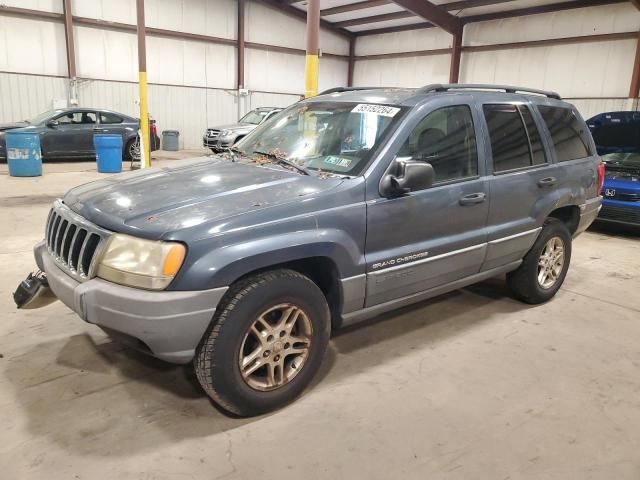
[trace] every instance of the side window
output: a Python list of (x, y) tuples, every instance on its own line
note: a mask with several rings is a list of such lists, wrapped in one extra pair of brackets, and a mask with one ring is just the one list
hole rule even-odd
[(435, 182), (438, 183), (478, 176), (478, 163), (475, 133), (470, 107), (463, 105), (442, 108), (427, 115), (412, 132), (399, 152), (399, 156), (410, 156), (417, 160), (421, 160), (429, 163), (433, 166), (435, 174)]
[(523, 105), (519, 105), (518, 107), (524, 121), (529, 137), (533, 165), (539, 165), (547, 163), (545, 152), (538, 129), (530, 112), (529, 108)]
[(571, 109), (565, 108), (545, 106), (537, 106), (544, 120), (551, 135), (558, 161), (562, 162), (586, 157), (590, 156), (590, 150), (588, 146), (588, 139), (586, 126), (579, 120)]
[(118, 124), (123, 122), (122, 118), (114, 114), (106, 112), (100, 112), (100, 123), (103, 124)]
[(59, 124), (65, 125), (96, 124), (96, 116), (94, 112), (71, 112), (56, 118)]
[(529, 142), (529, 137), (521, 113), (516, 105), (508, 104), (486, 104), (483, 108), (489, 131), (495, 173), (526, 167), (533, 165)]

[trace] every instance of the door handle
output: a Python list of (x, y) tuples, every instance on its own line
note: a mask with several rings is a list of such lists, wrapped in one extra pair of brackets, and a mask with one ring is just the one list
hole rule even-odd
[(472, 205), (481, 203), (486, 200), (486, 194), (482, 192), (478, 192), (480, 193), (475, 193), (466, 195), (461, 197), (459, 201), (460, 205)]
[(544, 187), (553, 186), (556, 184), (557, 180), (555, 177), (547, 177), (545, 178), (541, 179), (537, 182), (539, 187)]

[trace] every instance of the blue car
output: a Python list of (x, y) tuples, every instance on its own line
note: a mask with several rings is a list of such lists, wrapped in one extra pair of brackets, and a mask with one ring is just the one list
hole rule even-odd
[(621, 224), (640, 226), (640, 112), (626, 111), (602, 113), (586, 121), (596, 144), (597, 150), (605, 164), (605, 180), (602, 192), (603, 198), (603, 205), (597, 220)]

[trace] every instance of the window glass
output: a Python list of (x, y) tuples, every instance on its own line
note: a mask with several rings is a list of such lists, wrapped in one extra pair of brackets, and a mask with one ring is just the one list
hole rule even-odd
[(544, 149), (538, 129), (528, 107), (524, 105), (519, 105), (518, 107), (524, 121), (529, 137), (532, 159), (533, 157), (533, 165), (538, 165), (546, 163), (546, 158)]
[(68, 125), (73, 124), (96, 124), (96, 114), (93, 112), (71, 112), (56, 118), (59, 124), (64, 124)]
[(420, 160), (430, 163), (434, 169), (436, 183), (444, 182), (476, 176), (478, 172), (478, 164), (475, 134), (470, 108), (466, 105), (447, 107), (437, 110), (427, 115), (412, 132), (407, 140), (400, 150), (398, 156), (403, 157), (411, 157), (415, 160)]
[(100, 112), (100, 123), (103, 124), (117, 124), (122, 123), (123, 119), (119, 116), (111, 113), (105, 112)]
[(571, 109), (565, 108), (545, 106), (537, 106), (550, 132), (555, 149), (558, 162), (567, 161), (586, 157), (590, 156), (588, 145), (588, 138), (585, 126), (579, 120)]
[(358, 175), (368, 163), (374, 151), (381, 143), (384, 135), (398, 122), (405, 110), (404, 108), (384, 105), (340, 102), (313, 102), (293, 105), (277, 115), (272, 116), (243, 138), (236, 146), (242, 152), (261, 164), (269, 164), (269, 158), (263, 154), (273, 155), (288, 160), (308, 169), (317, 171), (348, 175)]
[(516, 105), (496, 104), (482, 106), (489, 130), (493, 160), (494, 172), (499, 172), (531, 166), (531, 156), (529, 146), (529, 139), (519, 111)]
[(242, 123), (248, 123), (257, 125), (263, 122), (267, 117), (272, 110), (263, 110), (257, 109), (251, 111), (241, 118), (239, 122)]

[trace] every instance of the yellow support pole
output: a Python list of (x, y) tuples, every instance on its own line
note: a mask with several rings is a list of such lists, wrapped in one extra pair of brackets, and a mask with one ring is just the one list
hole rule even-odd
[(309, 0), (307, 4), (307, 21), (306, 44), (305, 82), (305, 98), (313, 97), (318, 94), (319, 40), (320, 10), (320, 0)]
[(305, 98), (316, 96), (318, 92), (318, 75), (319, 59), (318, 55), (312, 55), (306, 54), (305, 73)]
[(148, 108), (147, 85), (147, 73), (140, 70), (139, 75), (140, 112), (140, 128), (142, 135), (140, 148), (141, 160), (141, 166), (144, 168), (150, 167), (150, 145), (149, 122)]

